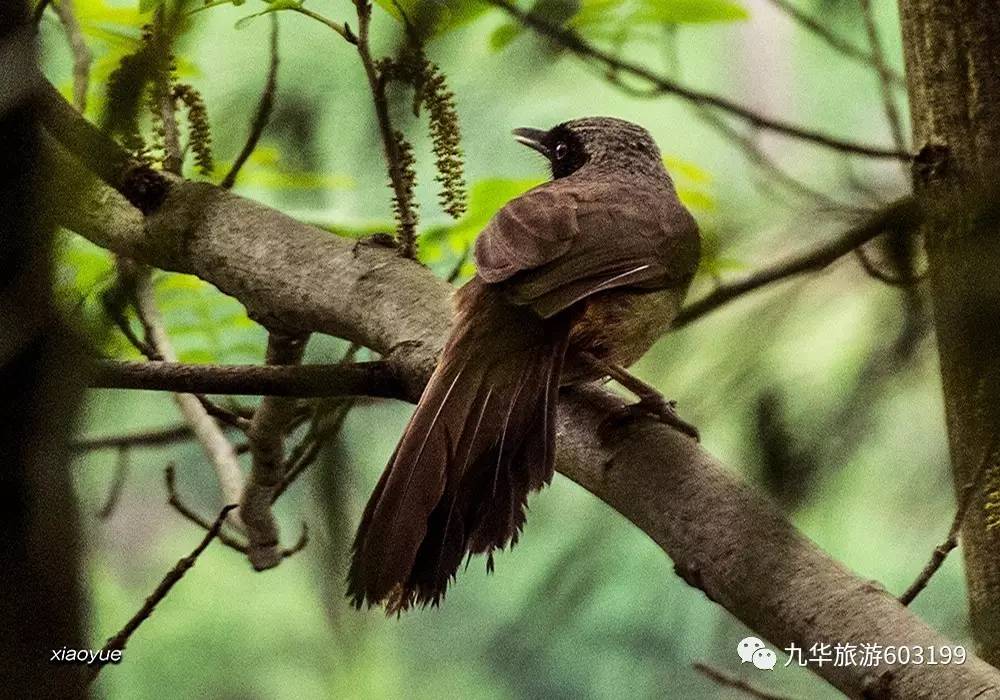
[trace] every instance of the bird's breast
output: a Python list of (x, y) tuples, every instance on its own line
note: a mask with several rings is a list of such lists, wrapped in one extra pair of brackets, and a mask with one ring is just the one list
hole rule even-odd
[(604, 361), (626, 367), (637, 361), (669, 328), (671, 323), (679, 311), (685, 289), (666, 289), (649, 292), (637, 292), (633, 290), (617, 290), (596, 296), (589, 300), (586, 310), (571, 332), (570, 343), (571, 348), (591, 353)]

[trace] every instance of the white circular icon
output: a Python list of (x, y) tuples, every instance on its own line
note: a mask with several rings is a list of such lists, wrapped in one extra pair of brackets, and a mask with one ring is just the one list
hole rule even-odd
[(754, 653), (765, 648), (763, 641), (755, 637), (747, 637), (739, 642), (737, 652), (743, 663), (752, 662)]
[(753, 653), (752, 658), (752, 662), (757, 669), (766, 670), (772, 670), (776, 663), (776, 655), (774, 651), (766, 648), (760, 648)]

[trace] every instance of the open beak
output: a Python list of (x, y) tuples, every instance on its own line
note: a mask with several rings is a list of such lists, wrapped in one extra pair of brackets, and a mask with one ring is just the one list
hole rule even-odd
[(549, 150), (544, 142), (547, 132), (539, 129), (531, 128), (515, 128), (512, 132), (516, 141), (533, 149), (545, 156), (549, 157)]

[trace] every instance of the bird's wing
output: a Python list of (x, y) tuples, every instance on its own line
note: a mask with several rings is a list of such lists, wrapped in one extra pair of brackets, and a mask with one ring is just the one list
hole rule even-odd
[(488, 283), (502, 285), (512, 303), (531, 306), (539, 315), (547, 318), (595, 293), (625, 286), (648, 290), (686, 285), (697, 262), (698, 242), (696, 222), (671, 193), (637, 193), (625, 187), (592, 189), (562, 186), (562, 180), (537, 188), (506, 205), (490, 222), (477, 241), (475, 253), (479, 276)]

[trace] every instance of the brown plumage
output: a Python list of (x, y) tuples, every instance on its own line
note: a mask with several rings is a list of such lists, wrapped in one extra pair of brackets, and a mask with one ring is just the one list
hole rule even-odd
[(398, 446), (369, 501), (355, 539), (348, 593), (356, 606), (385, 604), (389, 612), (440, 601), (464, 557), (484, 552), (491, 571), (493, 551), (515, 543), (524, 523), (527, 494), (549, 483), (553, 475), (555, 413), (559, 385), (599, 378), (591, 363), (580, 361), (581, 352), (613, 365), (630, 366), (665, 331), (676, 314), (698, 263), (699, 243), (696, 223), (678, 200), (655, 143), (642, 127), (610, 117), (571, 121), (547, 131), (515, 130), (519, 140), (549, 157), (555, 179), (506, 204), (480, 235), (474, 252), (479, 274), (456, 293), (457, 312), (450, 338)]

